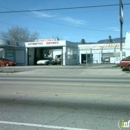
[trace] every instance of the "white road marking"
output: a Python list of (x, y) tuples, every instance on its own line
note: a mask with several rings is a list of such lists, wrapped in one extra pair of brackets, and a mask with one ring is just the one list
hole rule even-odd
[(24, 126), (34, 127), (45, 128), (53, 129), (62, 130), (91, 130), (89, 129), (75, 128), (68, 127), (56, 126), (49, 125), (35, 124), (26, 123), (14, 122), (4, 121), (0, 121), (0, 125), (1, 124), (13, 125)]

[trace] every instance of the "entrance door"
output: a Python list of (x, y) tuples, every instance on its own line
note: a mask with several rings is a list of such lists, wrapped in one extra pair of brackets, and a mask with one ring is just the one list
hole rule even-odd
[(82, 65), (84, 63), (86, 63), (86, 54), (81, 54), (81, 61)]
[[(87, 54), (87, 63), (93, 63), (93, 54)], [(81, 54), (81, 61), (82, 65), (84, 63), (86, 63), (86, 54)]]
[(29, 48), (28, 59), (28, 65), (34, 65), (34, 49), (33, 48)]

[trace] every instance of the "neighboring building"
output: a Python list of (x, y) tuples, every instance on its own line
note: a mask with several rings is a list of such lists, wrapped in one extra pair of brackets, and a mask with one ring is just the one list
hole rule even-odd
[(130, 56), (130, 32), (126, 32), (125, 47), (126, 58), (128, 56)]
[[(78, 45), (79, 49), (79, 62), (80, 64), (88, 62), (86, 63), (120, 63), (120, 43), (111, 43), (97, 44), (93, 43), (95, 44), (82, 44)], [(126, 32), (126, 36), (125, 43), (122, 43), (122, 58), (126, 58), (124, 57), (130, 56), (130, 32)]]
[[(119, 63), (120, 61), (120, 43), (109, 43), (105, 44), (89, 44), (81, 45), (77, 46), (79, 47), (79, 60), (80, 64), (85, 63), (86, 63), (86, 59), (87, 61), (87, 63), (107, 63), (105, 62), (110, 63)], [(125, 58), (125, 54), (124, 45), (125, 45), (123, 42), (122, 46), (123, 44), (123, 58)]]
[(0, 48), (0, 58), (4, 56), (4, 52), (3, 48)]
[(0, 55), (1, 53), (1, 57), (11, 60), (16, 62), (18, 66), (19, 65), (22, 66), (22, 65), (26, 65), (26, 61), (25, 57), (26, 59), (25, 54), (25, 47), (24, 43), (15, 42), (7, 40), (0, 40), (0, 45), (1, 51)]

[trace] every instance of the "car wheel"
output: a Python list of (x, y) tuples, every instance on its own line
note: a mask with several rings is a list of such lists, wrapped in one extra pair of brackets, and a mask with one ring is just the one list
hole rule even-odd
[(8, 62), (7, 64), (6, 62), (6, 66), (9, 66)]
[(124, 71), (124, 68), (122, 66), (122, 71)]
[(54, 65), (54, 62), (52, 62), (52, 65)]
[(46, 62), (45, 65), (48, 65), (50, 63)]

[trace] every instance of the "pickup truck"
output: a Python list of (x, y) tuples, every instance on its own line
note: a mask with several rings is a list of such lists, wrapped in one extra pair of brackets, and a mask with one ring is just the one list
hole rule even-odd
[(126, 68), (126, 69), (130, 70), (130, 60), (126, 59), (124, 59), (120, 61), (120, 66), (122, 69), (122, 70)]

